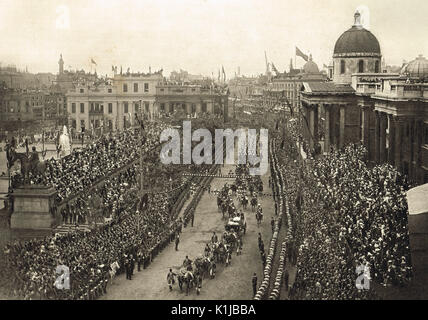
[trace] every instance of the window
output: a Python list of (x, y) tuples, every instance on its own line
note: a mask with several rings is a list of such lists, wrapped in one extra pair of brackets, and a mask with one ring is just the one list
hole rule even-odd
[(125, 102), (124, 105), (124, 113), (128, 113), (128, 102)]
[(144, 92), (149, 92), (149, 84), (148, 83), (144, 83)]
[(135, 109), (135, 112), (138, 113), (139, 111), (139, 103), (135, 103), (134, 105)]
[(80, 89), (80, 93), (84, 93), (84, 89)]
[(111, 114), (112, 112), (112, 103), (108, 103), (108, 113)]
[(359, 73), (363, 73), (364, 71), (364, 62), (363, 60), (359, 60), (358, 65), (358, 71)]
[(80, 127), (83, 129), (80, 131), (84, 132), (85, 130), (85, 120), (81, 120), (80, 123)]
[(110, 87), (108, 90), (108, 93), (112, 93), (112, 89)]
[(207, 112), (207, 103), (203, 102), (205, 103), (202, 103), (202, 112)]
[(148, 113), (149, 113), (149, 103), (147, 102), (144, 103), (145, 107), (145, 112)]
[(72, 106), (71, 108), (72, 110), (71, 109), (72, 113), (76, 113), (76, 107), (75, 103), (72, 103), (71, 106)]
[(76, 121), (74, 118), (72, 121), (72, 128), (76, 129)]
[(123, 92), (128, 92), (128, 88), (127, 84), (123, 84)]
[(165, 105), (166, 104), (162, 103), (161, 102), (160, 107), (161, 112), (165, 112)]
[(340, 65), (340, 73), (343, 74), (345, 73), (345, 60), (341, 60)]
[(80, 113), (84, 113), (85, 112), (84, 103), (80, 103)]
[(191, 107), (192, 113), (195, 113), (196, 111), (196, 104), (192, 104)]
[(134, 83), (134, 92), (138, 92), (138, 83)]
[(375, 63), (375, 73), (379, 73), (380, 72), (379, 67), (379, 61), (378, 59)]

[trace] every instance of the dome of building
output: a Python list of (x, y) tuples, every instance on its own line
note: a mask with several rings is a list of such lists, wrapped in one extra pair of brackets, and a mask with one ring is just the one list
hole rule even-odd
[(319, 69), (316, 63), (312, 61), (312, 55), (310, 55), (308, 60), (303, 67), (304, 72), (307, 73), (319, 73)]
[(360, 21), (360, 13), (356, 12), (354, 16), (355, 20), (354, 25), (350, 29), (346, 31), (340, 36), (335, 45), (334, 51), (334, 55), (348, 55), (353, 54), (362, 55), (369, 54), (373, 56), (380, 56), (381, 52), (379, 43), (376, 37), (369, 31), (363, 28)]
[(416, 59), (408, 63), (402, 70), (402, 74), (404, 74), (411, 77), (424, 78), (428, 78), (428, 60), (420, 54)]

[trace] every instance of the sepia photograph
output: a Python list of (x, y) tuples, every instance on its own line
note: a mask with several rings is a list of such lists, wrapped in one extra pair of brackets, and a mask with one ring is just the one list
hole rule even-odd
[(113, 0), (0, 0), (0, 303), (57, 300), (137, 300), (149, 309), (156, 304), (167, 319), (182, 318), (261, 317), (272, 307), (290, 306), (299, 301), (428, 300), (428, 59), (428, 2), (420, 0)]

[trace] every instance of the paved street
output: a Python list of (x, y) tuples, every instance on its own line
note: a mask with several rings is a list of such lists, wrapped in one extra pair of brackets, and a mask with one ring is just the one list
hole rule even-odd
[[(179, 268), (187, 254), (191, 259), (203, 253), (206, 242), (210, 241), (213, 231), (220, 235), (224, 230), (225, 221), (217, 210), (216, 195), (205, 192), (197, 207), (193, 229), (189, 224), (183, 231), (180, 237), (179, 251), (175, 251), (175, 245), (172, 243), (157, 256), (147, 269), (135, 273), (131, 281), (126, 279), (124, 274), (117, 277), (114, 284), (108, 287), (108, 292), (102, 299), (240, 299), (252, 299), (252, 293), (251, 277), (253, 273), (257, 272), (259, 283), (262, 275), (262, 264), (257, 243), (257, 232), (262, 232), (265, 247), (268, 247), (271, 233), (270, 219), (274, 212), (273, 200), (271, 196), (261, 198), (264, 215), (264, 219), (261, 229), (257, 228), (255, 213), (251, 212), (251, 208), (245, 211), (247, 222), (247, 232), (244, 238), (243, 251), (241, 256), (233, 255), (230, 267), (218, 264), (216, 279), (204, 279), (201, 295), (197, 296), (194, 290), (187, 296), (179, 291), (177, 283), (170, 293), (165, 279), (169, 268)], [(215, 178), (211, 185), (211, 190), (220, 188), (228, 181), (234, 180)], [(263, 178), (265, 192), (272, 192), (268, 187), (268, 173)], [(225, 165), (221, 172), (226, 173), (235, 167), (231, 165)]]

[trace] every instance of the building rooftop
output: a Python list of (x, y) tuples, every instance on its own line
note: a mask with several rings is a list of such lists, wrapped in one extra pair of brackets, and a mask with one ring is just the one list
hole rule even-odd
[(355, 93), (355, 90), (350, 86), (352, 85), (342, 85), (336, 84), (332, 82), (303, 82), (304, 89), (305, 89), (304, 93), (307, 94), (350, 94)]

